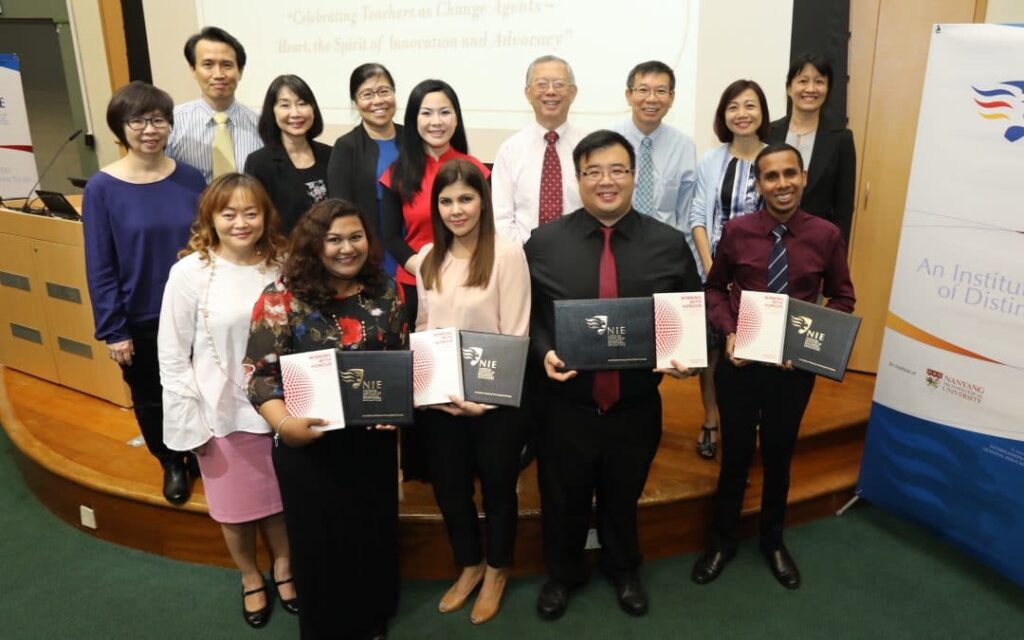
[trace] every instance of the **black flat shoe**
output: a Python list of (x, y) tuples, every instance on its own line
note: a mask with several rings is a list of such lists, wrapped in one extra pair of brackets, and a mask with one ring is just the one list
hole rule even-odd
[(190, 453), (185, 456), (185, 462), (186, 470), (189, 476), (194, 479), (197, 479), (201, 477), (200, 468), (196, 456)]
[(767, 559), (770, 570), (777, 581), (783, 586), (788, 589), (795, 589), (799, 588), (801, 581), (800, 574), (795, 562), (784, 545), (774, 549), (764, 549), (763, 551)]
[(715, 459), (718, 445), (716, 441), (711, 441), (711, 434), (718, 431), (720, 427), (705, 425), (701, 427), (701, 436), (696, 444), (696, 448), (699, 455), (706, 459)]
[(170, 503), (177, 506), (185, 503), (189, 498), (190, 493), (185, 465), (183, 461), (179, 460), (164, 463), (163, 494), (166, 500)]
[(712, 549), (705, 552), (697, 561), (692, 570), (691, 577), (694, 582), (701, 585), (709, 583), (715, 580), (721, 573), (727, 563), (735, 557), (736, 550), (723, 551)]
[[(271, 608), (271, 601), (270, 596), (265, 579), (262, 587), (246, 591), (243, 585), (242, 596), (242, 611), (245, 622), (252, 628), (261, 628), (265, 626), (269, 620)], [(245, 597), (256, 594), (261, 592), (265, 592), (265, 605), (260, 609), (256, 611), (248, 611), (245, 606)]]
[(637, 573), (618, 574), (612, 579), (615, 585), (617, 598), (620, 608), (628, 614), (634, 616), (644, 616), (648, 611), (648, 597)]
[(568, 590), (567, 586), (559, 582), (552, 580), (548, 580), (541, 588), (538, 596), (537, 605), (537, 613), (542, 619), (549, 620), (554, 620), (560, 618), (565, 612), (568, 602)]
[(277, 589), (277, 594), (283, 609), (293, 615), (299, 615), (298, 596), (287, 600), (281, 595), (280, 586), (285, 584), (294, 583), (294, 578), (286, 578), (288, 579), (278, 581), (276, 578), (274, 582)]

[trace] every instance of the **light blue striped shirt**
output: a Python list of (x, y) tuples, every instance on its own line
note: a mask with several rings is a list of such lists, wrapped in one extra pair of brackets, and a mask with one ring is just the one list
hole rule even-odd
[[(654, 167), (654, 192), (655, 212), (641, 211), (683, 232), (689, 238), (690, 233), (688, 217), (696, 183), (696, 148), (692, 139), (676, 128), (662, 124), (650, 134), (652, 145), (651, 154)], [(645, 135), (635, 125), (630, 118), (612, 128), (627, 139), (639, 155), (641, 142)], [(638, 194), (634, 190), (634, 199)]]
[[(214, 110), (203, 98), (178, 105), (174, 108), (174, 125), (165, 151), (166, 155), (196, 168), (201, 172), (208, 184), (213, 178), (212, 148), (215, 126), (213, 118)], [(227, 125), (232, 137), (237, 171), (241, 172), (250, 153), (264, 146), (258, 134), (258, 114), (236, 101), (226, 111), (228, 118)]]

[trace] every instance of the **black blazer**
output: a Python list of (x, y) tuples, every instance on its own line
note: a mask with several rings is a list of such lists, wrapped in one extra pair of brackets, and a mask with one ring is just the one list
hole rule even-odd
[[(338, 138), (331, 152), (327, 172), (327, 185), (328, 197), (341, 198), (352, 203), (370, 220), (377, 221), (377, 167), (379, 152), (377, 144), (366, 132), (361, 122), (348, 133)], [(396, 135), (395, 140), (400, 149), (403, 126), (395, 124)], [(377, 238), (381, 237), (379, 228)]]
[[(856, 163), (854, 143), (851, 131), (843, 127), (835, 126), (822, 119), (817, 130), (812, 152), (810, 166), (806, 167), (808, 174), (808, 181), (802, 197), (801, 209), (837, 224), (848, 244), (853, 220)], [(768, 143), (782, 143), (786, 141), (790, 118), (787, 116), (771, 123)]]
[[(287, 236), (302, 214), (306, 212), (313, 203), (303, 182), (284, 148), (278, 145), (264, 147), (250, 154), (246, 161), (244, 171), (258, 180), (267, 191), (281, 218), (281, 232)], [(331, 149), (328, 145), (315, 141), (310, 142), (315, 159), (314, 169), (318, 177), (324, 179), (326, 184), (327, 170)]]

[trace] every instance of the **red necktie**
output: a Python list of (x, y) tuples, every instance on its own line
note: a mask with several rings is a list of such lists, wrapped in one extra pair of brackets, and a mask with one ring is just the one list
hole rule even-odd
[(538, 226), (542, 226), (561, 217), (563, 208), (562, 199), (562, 186), (561, 165), (556, 151), (555, 144), (559, 138), (558, 132), (549, 131), (543, 136), (547, 143), (544, 154), (541, 176), (538, 216)]
[[(604, 237), (604, 247), (600, 258), (599, 275), (599, 298), (618, 298), (617, 275), (615, 260), (611, 247), (611, 240), (614, 229), (609, 227), (601, 227)], [(620, 398), (620, 379), (618, 371), (597, 371), (594, 376), (593, 397), (600, 410), (606, 413)]]

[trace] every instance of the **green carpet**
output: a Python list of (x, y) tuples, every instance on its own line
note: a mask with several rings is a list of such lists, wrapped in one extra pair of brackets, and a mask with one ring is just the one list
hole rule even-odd
[[(655, 638), (884, 638), (966, 638), (995, 639), (1024, 637), (1024, 591), (921, 529), (863, 503), (841, 518), (831, 518), (789, 530), (786, 542), (799, 563), (804, 581), (802, 589), (790, 593), (775, 583), (751, 541), (743, 545), (738, 556), (715, 583), (701, 588), (688, 579), (694, 556), (651, 562), (641, 571), (651, 596), (651, 613), (644, 618), (632, 619), (618, 609), (611, 586), (598, 576), (572, 596), (567, 614), (556, 623), (543, 622), (533, 613), (540, 577), (513, 580), (499, 616), (480, 628), (469, 623), (469, 609), (443, 616), (435, 608), (448, 583), (436, 581), (411, 581), (404, 583), (400, 612), (392, 622), (390, 637), (397, 639), (518, 638), (642, 639)], [(12, 458), (10, 442), (0, 430), (0, 638), (6, 640), (36, 639), (183, 638), (297, 638), (298, 621), (277, 608), (267, 628), (255, 632), (240, 619), (239, 578), (231, 571), (179, 562), (98, 541), (64, 524), (42, 507), (23, 483)]]

